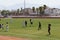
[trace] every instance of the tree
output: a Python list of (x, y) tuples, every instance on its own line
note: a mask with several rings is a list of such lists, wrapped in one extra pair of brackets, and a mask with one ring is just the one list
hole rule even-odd
[(23, 9), (21, 7), (21, 13)]
[(35, 7), (32, 7), (33, 12), (35, 12)]
[(42, 13), (42, 7), (39, 7), (39, 11), (41, 15)]
[(18, 8), (17, 11), (16, 15), (19, 15), (20, 10)]
[(45, 10), (47, 6), (45, 5), (43, 5), (44, 9)]
[(10, 16), (10, 11), (8, 10), (6, 10), (8, 16), (9, 14)]
[(6, 10), (2, 10), (1, 13), (3, 16), (6, 15)]
[(47, 7), (46, 5), (42, 5), (44, 6), (40, 6), (39, 9), (41, 15), (44, 15), (44, 12)]
[(38, 16), (38, 13), (39, 9), (37, 8), (36, 7), (37, 14)]
[(9, 10), (3, 10), (2, 9), (1, 14), (6, 17), (7, 16), (9, 15)]
[(43, 5), (43, 10), (42, 8), (43, 15), (45, 13), (45, 9), (48, 7), (45, 5)]

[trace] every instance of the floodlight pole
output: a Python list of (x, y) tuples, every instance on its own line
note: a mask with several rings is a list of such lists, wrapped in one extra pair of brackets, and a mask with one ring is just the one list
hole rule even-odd
[(24, 1), (24, 13), (22, 14), (25, 14), (25, 0)]
[(24, 1), (24, 10), (25, 8), (25, 0)]

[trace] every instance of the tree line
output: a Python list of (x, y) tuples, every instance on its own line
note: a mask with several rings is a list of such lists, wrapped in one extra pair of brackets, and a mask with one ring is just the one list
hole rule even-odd
[[(19, 15), (24, 13), (19, 13), (24, 9), (22, 8), (20, 9), (18, 9), (15, 11), (3, 10), (1, 11), (1, 15), (5, 16), (10, 15)], [(40, 15), (44, 15), (44, 10), (45, 10), (47, 6), (45, 5), (41, 6), (37, 8), (33, 7), (32, 8), (33, 13), (37, 12), (37, 16), (39, 12)]]

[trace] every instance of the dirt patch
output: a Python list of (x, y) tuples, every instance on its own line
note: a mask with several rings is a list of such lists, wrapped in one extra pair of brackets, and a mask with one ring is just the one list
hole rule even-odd
[(0, 40), (27, 40), (29, 39), (21, 38), (11, 37), (7, 36), (0, 36)]

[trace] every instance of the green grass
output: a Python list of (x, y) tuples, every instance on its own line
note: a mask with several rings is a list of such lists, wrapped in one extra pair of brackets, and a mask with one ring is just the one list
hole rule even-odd
[[(2, 30), (1, 28), (0, 31), (0, 35), (7, 36), (12, 36), (26, 38), (32, 40), (60, 40), (60, 19), (40, 19), (36, 18), (38, 19), (33, 19), (34, 24), (32, 25), (34, 26), (30, 27), (29, 18), (18, 18), (12, 19), (13, 22), (11, 24), (10, 19), (4, 19), (2, 18), (0, 22), (1, 23), (5, 24), (4, 25), (4, 28), (7, 28), (5, 27), (6, 25), (5, 26), (6, 22), (9, 22), (9, 32), (5, 32), (6, 29)], [(48, 23), (51, 23), (52, 24), (51, 29), (51, 35), (49, 37), (48, 34), (47, 30), (48, 28)], [(28, 27), (26, 27), (24, 28), (22, 24), (22, 22), (25, 20), (29, 21), (28, 22)], [(40, 21), (42, 25), (42, 29), (38, 31), (37, 28), (38, 30), (38, 22)]]

